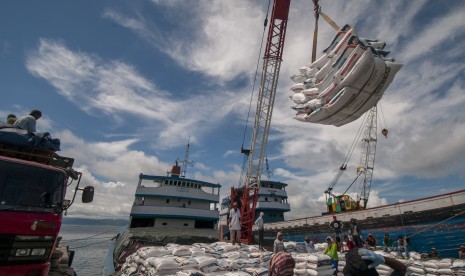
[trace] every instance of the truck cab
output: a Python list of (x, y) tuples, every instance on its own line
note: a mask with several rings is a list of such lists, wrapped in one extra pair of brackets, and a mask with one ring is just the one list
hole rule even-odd
[(54, 151), (25, 148), (0, 143), (0, 220), (3, 224), (0, 228), (0, 275), (16, 275), (39, 276), (48, 275), (51, 257), (55, 249), (62, 221), (63, 212), (73, 203), (69, 200), (65, 200), (66, 190), (70, 180), (78, 180), (74, 193), (73, 202), (78, 190), (83, 190), (83, 202), (91, 202), (93, 198), (93, 187), (79, 188), (81, 173), (74, 171), (72, 167), (74, 160), (70, 158), (58, 156)]

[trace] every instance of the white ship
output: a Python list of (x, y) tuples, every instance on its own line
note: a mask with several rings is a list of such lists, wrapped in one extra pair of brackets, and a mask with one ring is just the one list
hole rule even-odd
[(103, 275), (113, 275), (119, 271), (126, 258), (143, 246), (165, 245), (169, 243), (186, 244), (192, 244), (198, 242), (210, 243), (218, 240), (218, 225), (219, 215), (218, 206), (221, 185), (193, 179), (185, 178), (185, 168), (188, 162), (187, 160), (189, 145), (188, 143), (185, 158), (182, 162), (184, 167), (179, 166), (177, 161), (167, 175), (152, 175), (140, 174), (136, 189), (134, 202), (131, 209), (128, 228), (120, 232), (110, 245), (103, 270)]

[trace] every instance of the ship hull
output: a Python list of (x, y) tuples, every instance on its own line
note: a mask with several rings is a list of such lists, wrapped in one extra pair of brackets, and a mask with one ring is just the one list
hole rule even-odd
[[(369, 233), (375, 236), (378, 241), (378, 246), (382, 246), (384, 234), (388, 233), (395, 242), (399, 235), (407, 235), (411, 242), (411, 250), (419, 252), (429, 252), (433, 246), (439, 251), (442, 257), (457, 257), (459, 246), (465, 244), (465, 190), (457, 192), (400, 203), (392, 204), (369, 209), (336, 214), (338, 219), (344, 223), (343, 234), (347, 234), (351, 217), (357, 219), (358, 224), (362, 231), (362, 238), (366, 238)], [(276, 236), (277, 232), (283, 233), (285, 240), (301, 242), (307, 235), (315, 242), (324, 242), (328, 235), (335, 236), (329, 227), (333, 214), (288, 221), (281, 223), (271, 223), (265, 225), (265, 242), (270, 245)]]

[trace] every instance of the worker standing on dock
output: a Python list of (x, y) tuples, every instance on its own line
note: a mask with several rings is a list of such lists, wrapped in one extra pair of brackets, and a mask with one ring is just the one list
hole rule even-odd
[(262, 252), (263, 250), (263, 246), (264, 228), (264, 222), (263, 218), (264, 214), (263, 212), (260, 212), (259, 218), (255, 221), (255, 226), (256, 224), (258, 228), (258, 232), (259, 236), (258, 241), (259, 248)]
[(335, 237), (339, 237), (340, 238), (341, 231), (343, 227), (343, 225), (341, 221), (337, 220), (337, 217), (335, 216), (333, 216), (333, 220), (330, 224), (330, 228), (334, 231), (335, 235)]
[(325, 254), (331, 257), (331, 262), (335, 271), (334, 275), (337, 275), (338, 271), (338, 254), (337, 245), (333, 240), (331, 237), (327, 237), (326, 241), (327, 241), (328, 246), (324, 249), (323, 254)]
[(383, 244), (383, 251), (387, 253), (390, 253), (388, 252), (392, 251), (393, 243), (390, 237), (389, 233), (385, 233), (384, 235)]
[(352, 240), (353, 240), (357, 248), (361, 248), (362, 246), (361, 233), (357, 222), (355, 218), (351, 218), (350, 223), (350, 230), (349, 230), (351, 237), (352, 235)]
[(397, 251), (400, 256), (402, 256), (402, 252), (405, 252), (405, 257), (408, 258), (409, 258), (409, 242), (407, 238), (407, 236), (399, 236), (398, 239), (398, 244)]
[(231, 236), (232, 244), (235, 245), (236, 240), (240, 246), (241, 244), (241, 239), (240, 241), (241, 235), (240, 231), (241, 229), (240, 219), (241, 219), (240, 211), (237, 206), (237, 202), (233, 202), (233, 209), (230, 210), (229, 225)]

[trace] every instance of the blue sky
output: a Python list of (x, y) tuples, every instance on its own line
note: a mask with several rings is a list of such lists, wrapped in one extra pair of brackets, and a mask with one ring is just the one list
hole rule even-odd
[[(238, 186), (242, 157), (240, 153), (268, 1), (138, 1), (0, 1), (0, 118), (10, 113), (22, 115), (39, 108), (44, 116), (38, 122), (38, 131), (47, 131), (61, 140), (62, 155), (76, 157), (75, 165), (84, 175), (82, 184), (95, 186), (96, 194), (93, 204), (76, 204), (68, 216), (128, 218), (139, 174), (165, 174), (176, 158), (182, 159), (188, 138), (191, 144), (190, 158), (195, 164), (187, 170), (187, 177), (223, 184), (222, 196), (226, 195), (232, 185)], [(370, 206), (427, 196), (464, 189), (465, 165), (465, 73), (465, 3), (459, 0), (441, 1), (342, 1), (320, 0), (322, 8), (338, 25), (349, 24), (354, 25), (360, 36), (387, 41), (386, 49), (404, 66), (386, 92), (381, 103), (390, 138), (379, 137)], [(317, 215), (324, 210), (323, 193), (334, 177), (352, 143), (361, 120), (339, 127), (304, 123), (294, 120), (289, 88), (293, 84), (289, 78), (310, 61), (314, 25), (311, 1), (292, 0), (283, 59), (268, 144), (268, 157), (273, 173), (272, 179), (287, 182), (289, 199), (292, 209), (287, 218)], [(343, 192), (354, 178), (360, 150), (356, 149), (346, 172), (334, 190)], [(327, 23), (320, 19), (318, 53), (329, 45), (335, 33)], [(244, 146), (250, 146), (250, 121)]]

